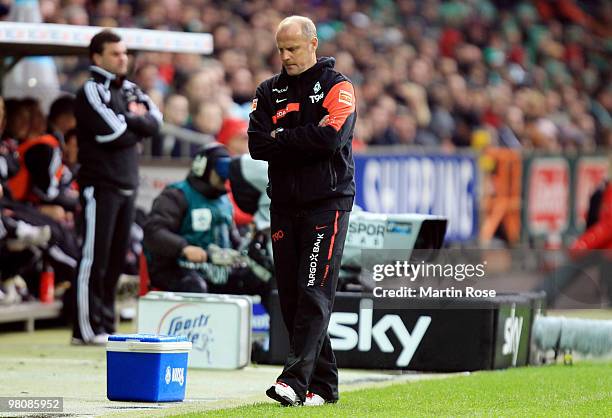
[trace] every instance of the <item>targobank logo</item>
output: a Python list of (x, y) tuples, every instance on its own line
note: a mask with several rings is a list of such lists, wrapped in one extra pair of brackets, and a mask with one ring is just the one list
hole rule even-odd
[(318, 258), (320, 251), (320, 246), (321, 242), (324, 237), (324, 234), (318, 234), (312, 250), (310, 257), (309, 273), (307, 287), (312, 287), (315, 283), (315, 276), (317, 268), (318, 262)]

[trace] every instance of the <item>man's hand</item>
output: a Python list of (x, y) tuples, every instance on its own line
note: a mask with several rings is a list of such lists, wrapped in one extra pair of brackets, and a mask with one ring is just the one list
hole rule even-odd
[(203, 248), (196, 246), (189, 245), (183, 248), (182, 253), (185, 258), (186, 259), (191, 262), (198, 263), (202, 263), (207, 261), (207, 253)]
[(278, 128), (274, 130), (270, 133), (270, 136), (274, 139), (276, 138), (276, 134), (279, 132), (281, 132), (285, 129), (281, 127), (279, 128)]
[(128, 105), (128, 110), (132, 113), (136, 114), (137, 116), (141, 116), (145, 115), (148, 111), (148, 109), (145, 104), (136, 102), (130, 102)]
[[(329, 115), (326, 115), (319, 121), (318, 126), (321, 127), (326, 126), (329, 119)], [(282, 128), (278, 128), (272, 131), (271, 130), (270, 136), (275, 139), (276, 138), (276, 134), (277, 132), (281, 132), (284, 129)]]

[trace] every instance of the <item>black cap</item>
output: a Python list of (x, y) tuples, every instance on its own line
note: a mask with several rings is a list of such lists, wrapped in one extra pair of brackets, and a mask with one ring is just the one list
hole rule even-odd
[(196, 177), (208, 183), (210, 179), (210, 173), (215, 167), (218, 159), (223, 158), (229, 158), (229, 153), (223, 145), (217, 142), (213, 142), (208, 144), (207, 144), (198, 150), (194, 156), (191, 167), (190, 176)]

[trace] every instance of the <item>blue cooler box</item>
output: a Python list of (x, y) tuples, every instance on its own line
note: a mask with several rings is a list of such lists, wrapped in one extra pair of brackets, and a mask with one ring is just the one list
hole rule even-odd
[(167, 336), (147, 334), (133, 334), (129, 335), (110, 335), (106, 346), (107, 354), (107, 396), (109, 400), (122, 401), (150, 401), (154, 402), (175, 401), (183, 401), (185, 394), (187, 373), (188, 355), (192, 345), (184, 336)]

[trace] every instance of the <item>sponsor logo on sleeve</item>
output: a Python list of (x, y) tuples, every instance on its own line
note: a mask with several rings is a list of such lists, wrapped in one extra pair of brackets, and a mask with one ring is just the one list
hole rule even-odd
[(341, 89), (340, 88), (339, 93), (338, 101), (347, 105), (352, 106), (353, 104), (353, 95), (351, 92)]
[(251, 107), (251, 112), (255, 111), (257, 108), (258, 99), (256, 98), (254, 99), (253, 99)]

